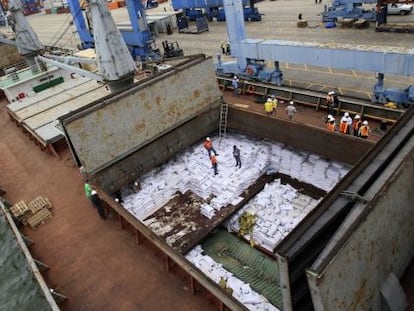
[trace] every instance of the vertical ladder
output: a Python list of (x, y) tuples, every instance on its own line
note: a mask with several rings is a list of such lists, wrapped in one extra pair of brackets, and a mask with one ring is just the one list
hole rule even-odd
[(219, 146), (220, 146), (222, 138), (226, 135), (227, 129), (228, 110), (228, 104), (223, 100), (221, 105), (219, 130)]

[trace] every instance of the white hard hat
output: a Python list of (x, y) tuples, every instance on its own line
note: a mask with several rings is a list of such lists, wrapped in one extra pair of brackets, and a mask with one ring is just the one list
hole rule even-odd
[(355, 115), (354, 119), (355, 118), (356, 119), (360, 119), (360, 115)]
[(349, 113), (347, 112), (345, 112), (344, 115), (345, 117), (349, 117)]
[(97, 191), (96, 190), (92, 190), (91, 193), (92, 195), (96, 195), (97, 193)]
[(334, 117), (330, 115), (328, 118), (329, 121), (335, 121), (335, 118)]
[(292, 101), (291, 100), (289, 104), (292, 105), (295, 103)]
[(209, 141), (211, 140), (210, 137), (206, 137), (206, 140)]
[(327, 94), (330, 95), (334, 95), (336, 93), (333, 91), (331, 91)]
[(327, 118), (329, 119), (333, 117), (331, 114), (328, 114)]
[(234, 76), (234, 79), (237, 79), (237, 76)]
[(363, 125), (368, 125), (368, 121), (364, 120), (366, 121), (363, 121)]

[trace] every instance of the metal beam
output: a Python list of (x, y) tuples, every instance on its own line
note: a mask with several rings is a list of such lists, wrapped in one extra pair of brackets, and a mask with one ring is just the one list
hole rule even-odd
[(54, 60), (41, 56), (37, 56), (36, 59), (42, 62), (48, 63), (59, 68), (70, 71), (74, 72), (82, 76), (99, 81), (103, 82), (103, 78), (102, 76), (80, 68), (76, 67)]
[(410, 76), (414, 75), (414, 49), (403, 48), (399, 47), (376, 47), (359, 45), (354, 46), (343, 44), (326, 44), (277, 40), (246, 39), (241, 41), (231, 43), (232, 55), (241, 58), (259, 59), (299, 64), (304, 64), (325, 67), (330, 67), (347, 70), (355, 70), (369, 72), (378, 72), (386, 74), (393, 74), (406, 76)]

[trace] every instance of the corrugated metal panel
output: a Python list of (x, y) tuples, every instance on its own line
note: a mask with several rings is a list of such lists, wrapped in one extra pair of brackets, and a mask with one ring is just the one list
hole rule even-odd
[(224, 230), (220, 230), (201, 245), (206, 254), (213, 258), (216, 261), (222, 264), (224, 268), (232, 273), (241, 280), (250, 284), (251, 288), (265, 297), (274, 305), (280, 309), (282, 308), (282, 298), (279, 281), (279, 274), (276, 260), (272, 259), (260, 252), (256, 249), (251, 247), (233, 235)]
[(65, 129), (77, 156), (87, 172), (95, 172), (118, 159), (124, 157), (158, 136), (177, 127), (181, 124), (209, 109), (220, 100), (221, 95), (216, 82), (212, 59), (208, 58), (190, 65), (185, 68), (171, 71), (147, 81), (138, 84), (133, 88), (114, 97), (107, 99), (98, 107), (71, 117), (63, 121)]

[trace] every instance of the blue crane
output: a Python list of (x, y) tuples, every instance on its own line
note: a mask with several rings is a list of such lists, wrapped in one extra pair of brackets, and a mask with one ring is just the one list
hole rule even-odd
[[(393, 102), (400, 105), (414, 105), (414, 86), (412, 85), (404, 89), (384, 88), (384, 74), (391, 74), (403, 76), (414, 76), (414, 59), (412, 49), (396, 47), (383, 47), (379, 50), (368, 46), (354, 46), (343, 44), (337, 44), (333, 45), (307, 42), (295, 42), (280, 40), (247, 39), (243, 17), (241, 0), (224, 0), (227, 25), (227, 33), (231, 46), (231, 54), (237, 58), (237, 62), (223, 62), (219, 59), (216, 68), (218, 75), (231, 76), (235, 74), (244, 79), (261, 81), (275, 84), (280, 86), (283, 82), (283, 74), (279, 67), (279, 62), (310, 65), (324, 67), (371, 72), (376, 72), (377, 82), (374, 87), (372, 101), (379, 103)], [(266, 68), (266, 61), (274, 61), (274, 68)]]
[[(154, 40), (151, 33), (146, 19), (143, 5), (140, 0), (127, 0), (126, 3), (131, 24), (131, 28), (126, 28), (120, 29), (121, 34), (132, 56), (136, 60), (156, 60), (162, 58), (159, 49), (155, 48)], [(82, 44), (81, 48), (89, 48), (94, 46), (94, 39), (90, 27), (87, 26), (83, 13), (78, 0), (68, 0), (68, 4), (71, 13)]]

